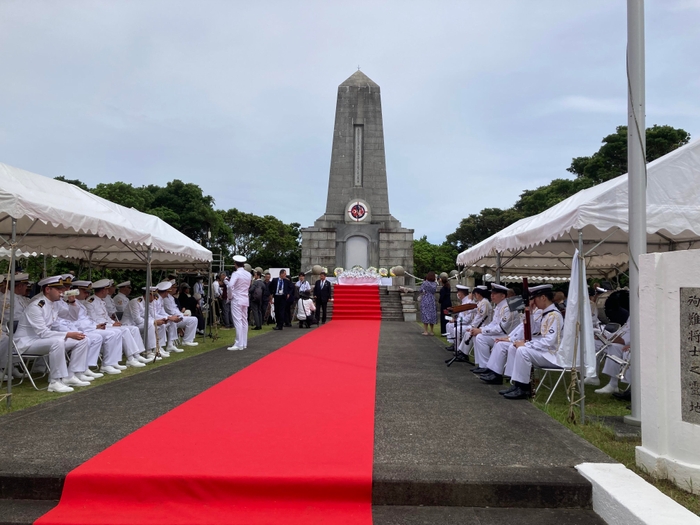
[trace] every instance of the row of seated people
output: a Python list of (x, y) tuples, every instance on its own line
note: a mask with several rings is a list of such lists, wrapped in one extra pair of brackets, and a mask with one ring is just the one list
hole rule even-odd
[[(129, 300), (120, 322), (115, 314), (110, 314), (107, 299), (113, 283), (107, 279), (94, 282), (74, 280), (72, 274), (48, 277), (38, 282), (41, 292), (22, 307), (14, 337), (15, 347), (20, 354), (28, 356), (47, 356), (49, 368), (49, 392), (71, 392), (75, 386), (85, 386), (106, 374), (119, 374), (128, 367), (143, 367), (152, 362), (170, 356), (170, 352), (183, 352), (176, 345), (179, 330), (183, 331), (182, 345), (196, 346), (194, 339), (198, 319), (186, 316), (178, 309), (172, 296), (173, 285), (172, 281), (164, 281), (144, 292), (143, 296)], [(3, 334), (0, 338), (0, 369), (7, 363), (9, 347), (6, 326), (3, 322)], [(10, 292), (0, 299), (2, 306), (15, 299)], [(145, 308), (148, 303), (149, 323), (145, 324)], [(146, 349), (142, 337), (146, 329), (148, 334)], [(35, 360), (34, 366), (41, 367), (42, 360)]]
[[(457, 285), (457, 294), (462, 305), (475, 304), (472, 309), (460, 312), (456, 317), (450, 317), (447, 326), (447, 336), (451, 344), (446, 350), (455, 352), (459, 360), (466, 361), (473, 344), (475, 365), (472, 371), (488, 384), (503, 384), (504, 376), (511, 377), (511, 387), (499, 392), (507, 399), (525, 399), (531, 397), (530, 374), (533, 365), (540, 368), (561, 368), (567, 365), (558, 357), (563, 330), (563, 316), (553, 301), (554, 295), (551, 285), (530, 287), (531, 341), (525, 341), (523, 315), (510, 310), (507, 299), (509, 292), (508, 287), (493, 284), (490, 290), (484, 285), (476, 287), (471, 292), (468, 286)], [(603, 289), (593, 290), (591, 302), (592, 322), (590, 336), (595, 338), (597, 354), (601, 350), (617, 359), (607, 359), (601, 354), (604, 363), (602, 373), (611, 377), (608, 385), (595, 391), (600, 394), (611, 393), (622, 399), (628, 399), (628, 392), (624, 395), (618, 392), (618, 376), (627, 370), (625, 352), (629, 351), (629, 329), (627, 323), (614, 333), (609, 333), (599, 321), (594, 307), (596, 294), (607, 291)], [(623, 380), (629, 382), (626, 373)]]

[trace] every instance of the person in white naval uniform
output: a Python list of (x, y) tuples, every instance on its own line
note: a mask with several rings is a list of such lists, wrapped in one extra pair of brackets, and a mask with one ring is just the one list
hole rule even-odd
[(248, 328), (248, 320), (249, 290), (252, 279), (251, 274), (244, 267), (247, 258), (236, 254), (233, 259), (237, 269), (232, 274), (229, 280), (228, 289), (228, 294), (231, 304), (231, 315), (233, 319), (236, 336), (234, 344), (227, 350), (242, 350), (247, 348)]
[(487, 372), (487, 364), (491, 354), (491, 350), (497, 338), (506, 336), (515, 328), (520, 321), (519, 315), (511, 311), (506, 300), (509, 289), (507, 287), (497, 284), (492, 284), (491, 289), (492, 302), (496, 304), (491, 322), (480, 328), (472, 328), (471, 333), (474, 337), (474, 353), (476, 368), (471, 371), (476, 374), (482, 374)]
[(539, 337), (533, 337), (531, 341), (517, 341), (513, 344), (517, 347), (511, 379), (514, 387), (502, 395), (507, 399), (527, 399), (531, 397), (530, 380), (530, 373), (533, 365), (540, 367), (555, 368), (560, 368), (557, 358), (563, 327), (563, 317), (553, 302), (553, 292), (551, 287), (537, 290), (533, 292), (535, 303), (542, 312), (542, 316)]
[(124, 312), (130, 300), (129, 297), (132, 289), (131, 286), (131, 281), (126, 281), (118, 284), (117, 287), (118, 293), (114, 296), (113, 301), (115, 307), (117, 312), (122, 313)]
[(478, 328), (489, 323), (491, 319), (492, 309), (490, 301), (490, 292), (485, 285), (479, 285), (474, 288), (472, 293), (474, 301), (477, 303), (477, 308), (472, 311), (472, 316), (470, 324), (466, 328), (458, 347), (459, 351), (466, 356), (469, 352), (470, 346), (473, 342), (473, 338), (470, 331), (474, 328)]
[(145, 309), (146, 301), (149, 301), (148, 351), (145, 359), (152, 360), (154, 359), (161, 360), (155, 356), (168, 357), (171, 355), (162, 349), (162, 345), (166, 338), (165, 326), (165, 322), (157, 317), (156, 312), (155, 303), (157, 288), (151, 287), (150, 293), (146, 293), (146, 287), (143, 287), (144, 292), (144, 296), (135, 298), (130, 300), (122, 318), (122, 323), (126, 326), (136, 327), (143, 335), (145, 322)]
[[(183, 316), (178, 308), (173, 295), (176, 289), (171, 280), (167, 281), (158, 285), (163, 309), (170, 319), (174, 320), (177, 329), (182, 329), (184, 332), (182, 345), (187, 346), (198, 346), (198, 343), (194, 341), (198, 322), (197, 318), (193, 316)], [(161, 284), (163, 285), (164, 291), (160, 290)], [(168, 288), (165, 283), (171, 284)]]
[(181, 315), (172, 315), (168, 314), (164, 307), (164, 296), (169, 296), (168, 290), (173, 286), (169, 280), (156, 284), (157, 295), (153, 304), (155, 311), (155, 318), (164, 320), (163, 327), (165, 331), (167, 343), (165, 350), (168, 352), (174, 352), (179, 353), (185, 351), (177, 347), (175, 344), (178, 338), (178, 328), (177, 324), (181, 318)]
[[(605, 353), (616, 357), (621, 360), (630, 357), (625, 353), (629, 352), (630, 344), (630, 326), (628, 321), (622, 326), (618, 335), (609, 346), (605, 348)], [(620, 364), (611, 359), (604, 359), (604, 363), (602, 373), (608, 375), (610, 379), (609, 383), (605, 386), (594, 391), (597, 394), (613, 394), (618, 393), (619, 377), (621, 370)], [(623, 378), (624, 382), (630, 384), (629, 379), (631, 375), (628, 367)], [(613, 336), (605, 330), (605, 335), (609, 338)]]
[(99, 377), (103, 377), (103, 374), (94, 374), (89, 367), (97, 365), (99, 355), (102, 344), (102, 338), (97, 334), (93, 333), (91, 326), (89, 331), (85, 330), (75, 322), (68, 317), (71, 312), (71, 309), (75, 309), (76, 298), (79, 293), (78, 289), (70, 293), (69, 290), (72, 285), (72, 275), (61, 281), (65, 285), (60, 289), (63, 299), (53, 304), (58, 315), (50, 327), (53, 330), (64, 332), (78, 331), (84, 334), (89, 343), (85, 370), (75, 372), (76, 377), (82, 381), (91, 382)]
[[(67, 332), (59, 332), (50, 328), (57, 317), (57, 311), (54, 307), (55, 303), (61, 300), (60, 288), (64, 287), (60, 276), (53, 276), (43, 279), (39, 282), (42, 292), (32, 299), (19, 322), (14, 340), (20, 354), (24, 353), (44, 355), (48, 355), (50, 370), (48, 392), (64, 393), (73, 391), (72, 386), (89, 386), (89, 382), (78, 379), (74, 374), (84, 371), (87, 367), (87, 357), (90, 343), (83, 333), (75, 331)], [(70, 352), (70, 365), (66, 363), (66, 352)]]
[[(450, 344), (445, 350), (454, 351), (455, 340), (465, 333), (466, 327), (470, 325), (474, 310), (466, 310), (458, 313), (455, 319), (450, 315), (446, 325), (447, 339)], [(456, 285), (457, 293), (457, 297), (461, 305), (470, 304), (474, 304), (474, 302), (469, 296), (469, 287), (464, 285), (460, 284)]]
[(127, 326), (115, 321), (109, 315), (103, 298), (108, 294), (109, 280), (104, 279), (93, 283), (94, 294), (84, 303), (91, 319), (98, 325), (104, 323), (107, 329), (119, 330), (122, 334), (122, 349), (126, 359), (126, 366), (118, 364), (114, 367), (123, 370), (128, 366), (135, 367), (143, 367), (148, 360), (141, 355), (145, 350), (143, 343), (141, 339), (139, 329), (135, 326)]
[[(106, 324), (97, 324), (90, 318), (83, 302), (88, 297), (92, 285), (91, 281), (80, 280), (72, 282), (72, 287), (78, 290), (79, 294), (75, 300), (67, 299), (68, 308), (60, 313), (70, 320), (88, 336), (99, 337), (101, 341), (102, 365), (100, 369), (100, 374), (92, 373), (100, 376), (105, 373), (111, 375), (121, 374), (121, 370), (114, 366), (120, 362), (122, 351), (122, 334), (117, 330), (106, 330)], [(88, 371), (91, 372), (90, 367), (97, 367), (97, 356), (88, 361)]]
[[(484, 381), (488, 384), (503, 384), (503, 376), (511, 376), (517, 348), (513, 343), (525, 339), (524, 320), (524, 314), (522, 314), (521, 322), (514, 328), (508, 336), (497, 338), (491, 353), (487, 366), (488, 371), (480, 376), (480, 379)], [(541, 314), (541, 310), (537, 309), (532, 293), (543, 287), (551, 288), (550, 284), (530, 288), (530, 293), (529, 306), (531, 313), (530, 318), (531, 330), (531, 336), (536, 337), (540, 335)], [(498, 393), (504, 393), (508, 390), (504, 390)]]
[(18, 321), (22, 316), (24, 310), (30, 301), (26, 296), (29, 282), (29, 275), (26, 273), (19, 273), (15, 275), (15, 282), (14, 293), (9, 294), (9, 297), (14, 300), (14, 321)]
[(109, 285), (107, 288), (107, 293), (103, 299), (108, 313), (111, 319), (115, 321), (118, 321), (117, 313), (117, 309), (112, 297), (115, 291), (114, 280), (108, 279)]

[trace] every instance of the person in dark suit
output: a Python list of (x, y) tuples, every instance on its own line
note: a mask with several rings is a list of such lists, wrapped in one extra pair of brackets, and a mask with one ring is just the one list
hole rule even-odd
[(326, 320), (327, 304), (331, 296), (331, 284), (326, 279), (326, 272), (321, 272), (319, 280), (315, 283), (313, 295), (314, 295), (316, 306), (316, 315), (317, 323), (320, 319), (321, 324), (325, 324)]
[(286, 320), (286, 307), (291, 298), (293, 302), (293, 285), (286, 277), (286, 270), (280, 270), (279, 277), (272, 279), (269, 286), (270, 300), (273, 304), (275, 314), (276, 326), (273, 330), (282, 330)]
[(440, 290), (439, 300), (440, 308), (439, 308), (441, 327), (441, 334), (447, 333), (447, 322), (446, 317), (443, 313), (445, 309), (452, 307), (451, 288), (447, 277), (442, 277), (441, 280), (442, 286)]

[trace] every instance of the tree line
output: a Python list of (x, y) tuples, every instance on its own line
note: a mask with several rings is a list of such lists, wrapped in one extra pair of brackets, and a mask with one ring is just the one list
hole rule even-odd
[[(414, 268), (417, 276), (421, 276), (431, 270), (447, 270), (455, 268), (455, 261), (458, 254), (486, 239), (520, 219), (539, 214), (578, 192), (619, 176), (627, 172), (627, 126), (619, 126), (614, 133), (603, 138), (601, 148), (590, 156), (575, 157), (566, 170), (575, 176), (571, 179), (556, 179), (544, 186), (522, 192), (519, 198), (512, 207), (504, 209), (498, 208), (487, 208), (463, 218), (455, 231), (447, 236), (446, 241), (439, 245), (430, 244), (425, 237), (414, 241)], [(655, 125), (646, 129), (647, 162), (650, 162), (688, 143), (691, 135), (684, 130), (665, 125)]]

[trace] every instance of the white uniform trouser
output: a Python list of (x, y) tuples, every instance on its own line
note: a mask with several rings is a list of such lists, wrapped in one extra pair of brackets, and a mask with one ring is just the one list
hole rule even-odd
[(459, 336), (461, 331), (462, 337), (466, 331), (467, 325), (459, 320), (456, 322), (448, 322), (446, 326), (447, 338), (449, 343), (454, 343)]
[(491, 349), (495, 343), (495, 339), (503, 335), (495, 336), (481, 334), (477, 334), (474, 338), (474, 348), (475, 364), (479, 367), (486, 367), (491, 354)]
[[(118, 363), (120, 361), (122, 352), (122, 334), (117, 330), (104, 330), (100, 329), (89, 333), (96, 333), (102, 338), (102, 362), (104, 366), (111, 366)], [(97, 363), (95, 359), (95, 363), (88, 362), (89, 366), (95, 366)]]
[(517, 349), (515, 356), (512, 375), (511, 377), (512, 381), (529, 384), (532, 365), (539, 367), (546, 368), (560, 368), (556, 361), (556, 355), (548, 352), (543, 352), (528, 348), (524, 346)]
[(247, 348), (248, 329), (247, 306), (240, 305), (235, 303), (231, 303), (231, 315), (233, 319), (234, 326), (236, 333), (236, 337), (234, 345), (240, 348)]
[(509, 341), (500, 341), (494, 343), (489, 359), (485, 367), (499, 375), (503, 375), (506, 365), (508, 352), (508, 348), (513, 344)]
[(166, 334), (167, 340), (167, 347), (175, 346), (175, 342), (178, 338), (178, 332), (177, 334), (178, 326), (176, 322), (169, 321), (161, 326), (164, 330)]
[(86, 363), (88, 367), (96, 366), (98, 363), (98, 359), (102, 345), (103, 341), (101, 336), (95, 331), (89, 331), (83, 333), (89, 341), (89, 346)]
[(118, 330), (122, 335), (122, 350), (127, 359), (134, 355), (145, 351), (139, 328), (135, 326), (122, 325), (117, 327), (113, 326), (108, 329)]
[(198, 321), (196, 317), (188, 316), (183, 318), (181, 322), (177, 323), (177, 328), (180, 328), (184, 330), (183, 342), (193, 342), (195, 337)]
[(471, 331), (471, 326), (466, 326), (463, 330), (462, 340), (460, 342), (458, 348), (459, 351), (464, 354), (467, 355), (476, 338), (471, 336), (470, 329)]
[[(611, 359), (605, 359), (602, 371), (605, 374), (611, 377), (617, 377), (621, 370), (621, 365), (618, 364)], [(622, 350), (623, 346), (622, 344), (614, 343), (606, 348), (605, 353), (609, 354), (622, 359), (625, 353), (624, 359), (629, 359), (629, 353)], [(628, 368), (625, 374), (623, 381), (629, 384), (629, 380), (631, 376), (630, 372), (630, 368)]]
[[(42, 355), (48, 355), (50, 371), (49, 378), (51, 381), (70, 377), (76, 373), (83, 373), (87, 368), (87, 359), (89, 348), (89, 340), (86, 338), (80, 341), (72, 339), (65, 339), (65, 336), (54, 336), (56, 337), (41, 338), (35, 339), (27, 346), (20, 351), (21, 354)], [(71, 353), (70, 366), (66, 365), (66, 355), (67, 351)]]

